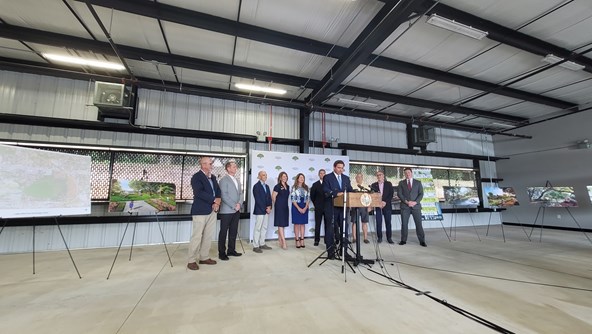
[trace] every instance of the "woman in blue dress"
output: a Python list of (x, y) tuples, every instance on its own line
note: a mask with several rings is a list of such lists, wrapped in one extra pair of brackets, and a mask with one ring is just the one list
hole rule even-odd
[(305, 176), (300, 172), (296, 177), (293, 189), (290, 195), (290, 199), (292, 204), (292, 221), (294, 225), (294, 230), (296, 245), (297, 248), (305, 248), (304, 240), (305, 226), (308, 222), (309, 202), (309, 189), (305, 182)]
[(284, 228), (289, 225), (288, 199), (290, 194), (289, 186), (287, 182), (288, 180), (288, 176), (286, 172), (281, 172), (278, 177), (278, 182), (273, 189), (272, 198), (274, 209), (274, 226), (278, 227), (278, 239), (280, 247), (284, 249), (287, 249), (285, 238)]

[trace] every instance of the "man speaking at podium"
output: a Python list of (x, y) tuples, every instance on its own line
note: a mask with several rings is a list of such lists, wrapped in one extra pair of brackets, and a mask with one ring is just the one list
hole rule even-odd
[[(333, 227), (329, 227), (325, 232), (326, 247), (328, 252), (328, 258), (332, 259), (338, 250), (336, 240), (340, 241), (343, 233), (342, 229), (343, 221), (343, 208), (339, 207), (334, 207), (333, 203), (333, 199), (339, 196), (343, 196), (344, 191), (351, 192), (353, 191), (349, 177), (343, 174), (344, 164), (343, 160), (336, 160), (333, 165), (333, 172), (326, 175), (323, 180), (323, 190), (325, 194), (325, 210), (328, 216), (333, 218), (332, 224), (328, 225)], [(345, 230), (346, 235), (345, 237), (347, 240), (347, 226)]]

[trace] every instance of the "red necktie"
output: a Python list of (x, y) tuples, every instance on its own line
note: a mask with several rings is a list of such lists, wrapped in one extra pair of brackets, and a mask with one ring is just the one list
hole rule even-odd
[(411, 190), (412, 188), (411, 182), (409, 179), (407, 183), (409, 184), (407, 184), (408, 186), (408, 190)]

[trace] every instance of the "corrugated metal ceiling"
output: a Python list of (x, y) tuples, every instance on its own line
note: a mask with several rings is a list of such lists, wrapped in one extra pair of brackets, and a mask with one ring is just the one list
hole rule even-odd
[[(71, 0), (22, 0), (0, 2), (0, 68), (25, 71), (33, 64), (55, 68), (66, 68), (91, 75), (107, 73), (84, 67), (63, 65), (46, 60), (39, 54), (49, 52), (118, 61), (114, 51), (106, 44), (108, 37), (99, 26), (104, 26), (132, 73), (108, 72), (115, 79), (136, 77), (138, 84), (160, 82), (169, 87), (174, 85), (200, 88), (200, 92), (225, 90), (233, 94), (242, 94), (232, 84), (240, 82), (283, 87), (289, 92), (282, 98), (310, 109), (346, 112), (350, 110), (366, 111), (376, 118), (376, 113), (400, 116), (410, 122), (420, 121), (459, 126), (496, 133), (549, 117), (580, 111), (579, 106), (592, 102), (592, 60), (588, 51), (592, 45), (592, 2), (585, 0), (401, 0), (322, 0), (229, 0), (207, 1), (172, 0), (162, 1), (134, 0), (123, 1), (109, 0), (75, 1)], [(478, 40), (428, 24), (427, 18), (433, 12), (489, 32), (489, 37)], [(552, 52), (567, 55), (586, 66), (584, 70), (574, 71), (542, 62), (543, 56)], [(362, 100), (366, 105), (356, 105), (343, 100)], [(101, 24), (94, 17), (92, 11), (96, 12)]]

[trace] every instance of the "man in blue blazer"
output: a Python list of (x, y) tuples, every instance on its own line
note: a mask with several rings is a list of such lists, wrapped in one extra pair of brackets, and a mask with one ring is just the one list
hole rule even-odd
[(214, 175), (211, 174), (213, 163), (213, 159), (209, 157), (201, 157), (200, 162), (201, 170), (194, 174), (191, 181), (194, 197), (193, 203), (191, 208), (192, 222), (192, 233), (189, 245), (187, 268), (191, 270), (199, 270), (198, 264), (214, 265), (217, 262), (209, 257), (209, 253), (211, 246), (211, 240), (216, 228), (217, 213), (220, 207), (221, 199), (221, 191)]
[(256, 218), (256, 222), (253, 234), (253, 251), (261, 254), (263, 249), (270, 251), (271, 247), (265, 245), (268, 225), (268, 220), (272, 207), (272, 201), (270, 187), (265, 183), (267, 179), (267, 173), (262, 169), (258, 174), (259, 182), (256, 182), (253, 187), (254, 207), (253, 214)]
[(411, 168), (405, 168), (404, 171), (405, 175), (405, 179), (400, 181), (398, 187), (398, 196), (401, 201), (401, 217), (402, 221), (401, 234), (401, 240), (398, 245), (405, 245), (407, 240), (408, 232), (408, 224), (410, 215), (412, 215), (416, 226), (416, 232), (421, 246), (426, 247), (425, 236), (422, 224), (421, 203), (420, 203), (423, 197), (423, 189), (421, 181), (413, 179), (413, 173)]
[[(325, 211), (328, 217), (333, 217), (332, 225), (334, 227), (326, 229), (324, 239), (328, 253), (330, 259), (334, 258), (334, 254), (338, 251), (337, 246), (343, 233), (342, 228), (344, 216), (343, 215), (343, 208), (339, 207), (334, 207), (333, 203), (333, 199), (339, 196), (343, 196), (344, 191), (351, 192), (353, 191), (349, 177), (343, 174), (344, 164), (343, 160), (336, 160), (333, 165), (333, 172), (326, 175), (323, 179), (323, 190), (325, 194)], [(344, 233), (346, 233), (345, 237), (347, 240), (347, 225)], [(334, 237), (336, 233), (338, 237)], [(337, 244), (335, 241), (337, 238)]]

